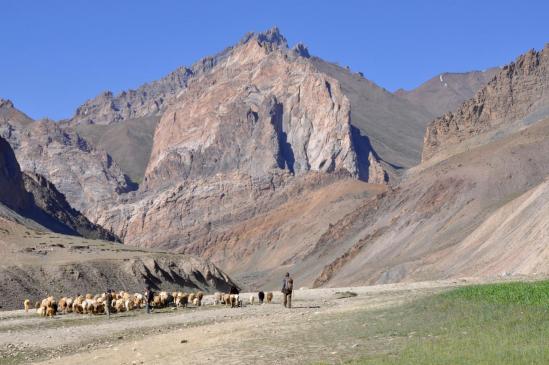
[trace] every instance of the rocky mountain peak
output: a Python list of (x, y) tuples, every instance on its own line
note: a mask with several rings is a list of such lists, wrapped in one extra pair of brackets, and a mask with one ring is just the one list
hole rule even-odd
[(32, 122), (32, 119), (17, 109), (12, 101), (8, 99), (4, 99), (0, 98), (0, 134), (6, 137), (3, 132), (4, 126), (1, 125), (7, 123), (19, 125), (26, 125)]
[(187, 81), (194, 71), (185, 67), (180, 67), (159, 80), (144, 84), (135, 90), (130, 89), (115, 95), (110, 91), (104, 91), (94, 98), (87, 101), (77, 109), (74, 116), (69, 122), (71, 125), (86, 124), (107, 124), (116, 123), (124, 120), (143, 117), (157, 114), (162, 111), (166, 104), (176, 96), (179, 91), (185, 87)]
[[(205, 57), (189, 67), (182, 66), (159, 80), (144, 84), (134, 90), (130, 89), (115, 95), (110, 91), (103, 92), (94, 98), (87, 101), (77, 109), (74, 116), (70, 119), (69, 124), (73, 125), (84, 124), (95, 124), (106, 125), (123, 121), (155, 115), (160, 115), (186, 86), (190, 78), (195, 78), (210, 70), (216, 65), (241, 46), (248, 45), (253, 40), (263, 49), (269, 52), (279, 49), (288, 49), (287, 39), (282, 35), (276, 26), (266, 31), (246, 34), (236, 46), (228, 48), (212, 56)], [(307, 57), (308, 51), (302, 45), (297, 48), (297, 54)]]
[[(358, 168), (350, 130), (350, 104), (341, 89), (338, 81), (318, 71), (313, 65), (302, 58), (288, 57), (287, 47), (279, 53), (270, 46), (287, 45), (276, 28), (266, 32), (253, 35), (231, 50), (229, 56), (208, 72), (190, 82), (187, 87), (164, 113), (157, 127), (150, 159), (145, 176), (145, 187), (154, 189), (181, 179), (193, 179), (209, 177), (219, 173), (238, 171), (254, 178), (265, 178), (277, 169), (286, 170), (294, 175), (301, 175), (310, 171), (331, 172), (343, 169), (352, 175), (358, 175)], [(249, 42), (253, 38), (259, 42)]]
[(246, 44), (252, 40), (256, 41), (263, 46), (266, 46), (280, 48), (287, 48), (288, 44), (286, 38), (281, 34), (279, 29), (276, 26), (264, 32), (252, 32), (248, 33), (244, 36), (240, 42), (240, 44)]
[(0, 98), (0, 109), (3, 108), (14, 108), (14, 105), (12, 101), (8, 99), (6, 99)]

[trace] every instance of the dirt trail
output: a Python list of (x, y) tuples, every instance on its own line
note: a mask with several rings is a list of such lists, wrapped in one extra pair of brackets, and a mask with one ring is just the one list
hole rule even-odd
[[(223, 359), (223, 364), (260, 363), (302, 364), (320, 360), (332, 363), (355, 356), (362, 340), (356, 333), (357, 323), (353, 323), (354, 314), (400, 304), (454, 286), (472, 282), (464, 280), (395, 284), (365, 287), (297, 290), (294, 295), (294, 309), (288, 310), (280, 306), (281, 296), (276, 292), (273, 304), (248, 306), (232, 309), (219, 306), (205, 306), (200, 308), (180, 310), (165, 310), (149, 315), (139, 311), (113, 316), (109, 321), (103, 316), (94, 317), (70, 315), (59, 316), (54, 319), (44, 319), (20, 311), (0, 312), (0, 364), (32, 363), (51, 364), (87, 364), (91, 362), (103, 364), (189, 364), (211, 363), (214, 359)], [(357, 293), (355, 297), (346, 297), (345, 292)], [(248, 302), (249, 294), (243, 294), (244, 301)]]

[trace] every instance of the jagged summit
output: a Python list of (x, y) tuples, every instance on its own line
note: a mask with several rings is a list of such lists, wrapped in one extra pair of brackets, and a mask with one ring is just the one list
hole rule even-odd
[(299, 55), (306, 58), (310, 58), (311, 57), (308, 49), (306, 45), (300, 42), (293, 47), (293, 51), (297, 53)]
[(104, 91), (94, 98), (87, 101), (84, 104), (77, 108), (74, 117), (68, 122), (71, 124), (108, 124), (118, 122), (122, 120), (141, 117), (158, 113), (163, 108), (165, 103), (174, 98), (181, 89), (184, 88), (188, 79), (194, 72), (187, 67), (181, 66), (161, 79), (148, 83), (146, 83), (134, 90), (131, 89), (115, 95), (110, 91)]
[[(228, 47), (212, 56), (207, 56), (197, 61), (191, 66), (181, 66), (161, 79), (144, 84), (133, 90), (123, 91), (116, 95), (109, 91), (104, 91), (92, 99), (88, 100), (76, 109), (75, 115), (69, 120), (69, 124), (77, 125), (84, 124), (110, 124), (119, 122), (123, 120), (132, 119), (161, 114), (165, 109), (187, 85), (190, 79), (209, 71), (216, 65), (225, 59), (236, 50), (254, 40), (270, 52), (277, 50), (288, 50), (287, 40), (276, 26), (263, 32), (249, 32), (236, 45)], [(293, 49), (298, 56), (309, 58), (309, 52), (303, 44), (299, 43)]]
[(240, 44), (245, 44), (254, 39), (258, 41), (259, 43), (263, 45), (267, 44), (286, 48), (288, 47), (287, 39), (282, 35), (278, 27), (275, 26), (268, 30), (263, 32), (249, 32), (241, 39)]
[[(0, 98), (0, 123), (13, 123), (21, 125), (26, 125), (32, 122), (34, 120), (22, 112), (15, 108), (14, 104), (11, 100), (7, 99)], [(2, 131), (0, 126), (0, 135), (5, 135)]]
[(9, 108), (13, 108), (14, 106), (13, 102), (11, 100), (7, 99), (0, 98), (0, 108), (9, 107)]

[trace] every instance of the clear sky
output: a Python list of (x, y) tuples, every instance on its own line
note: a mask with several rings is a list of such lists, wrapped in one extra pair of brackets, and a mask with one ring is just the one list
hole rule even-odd
[(238, 41), (247, 31), (261, 31), (277, 25), (292, 45), (301, 40), (307, 45), (311, 53), (363, 73), (366, 77), (391, 91), (401, 87), (409, 89), (442, 72), (481, 69), (505, 64), (530, 48), (541, 49), (549, 39), (549, 1), (449, 1), (442, 0), (424, 1), (297, 1), (262, 1), (76, 0), (0, 0), (0, 97), (13, 100), (17, 107), (34, 118), (47, 117), (55, 119), (70, 117), (77, 106), (104, 90), (121, 91), (161, 77), (181, 65), (189, 65), (204, 56), (213, 54)]

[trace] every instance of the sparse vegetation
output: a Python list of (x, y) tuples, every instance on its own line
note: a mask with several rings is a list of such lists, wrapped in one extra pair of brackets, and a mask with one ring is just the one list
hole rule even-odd
[(349, 291), (344, 291), (346, 292), (336, 292), (335, 294), (337, 299), (341, 299), (355, 297), (357, 296), (357, 293)]
[(378, 335), (394, 339), (398, 345), (386, 352), (371, 354), (351, 363), (357, 365), (378, 364), (549, 364), (549, 348), (546, 343), (549, 336), (549, 281), (530, 283), (514, 283), (483, 285), (460, 288), (406, 305), (399, 310), (384, 310), (373, 324), (378, 330)]

